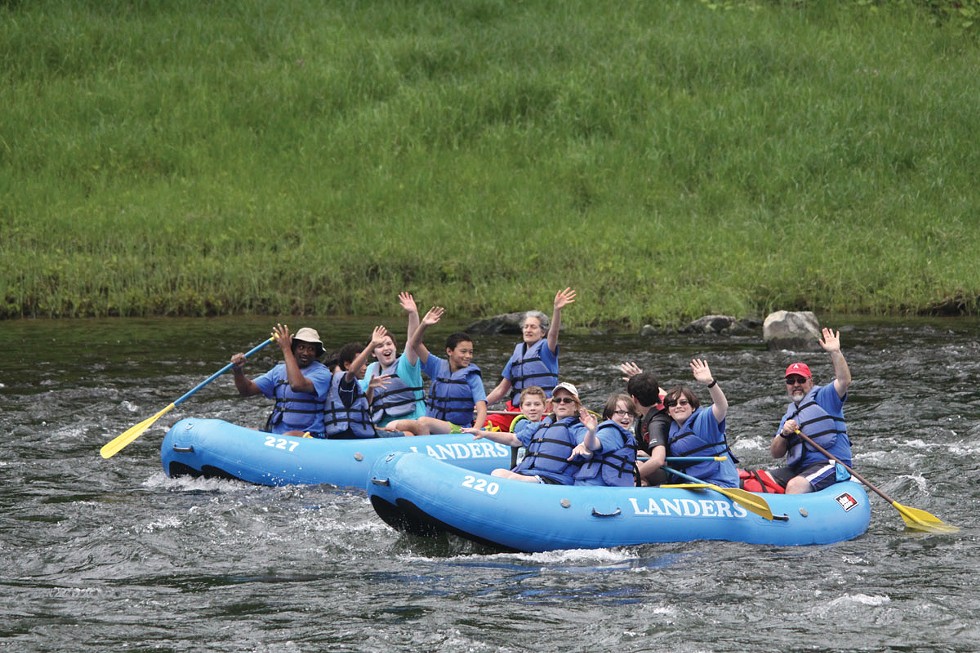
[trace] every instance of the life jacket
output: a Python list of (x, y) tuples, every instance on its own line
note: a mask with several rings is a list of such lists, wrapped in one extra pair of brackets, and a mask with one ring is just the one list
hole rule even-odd
[[(843, 418), (831, 415), (815, 402), (815, 396), (821, 386), (815, 386), (804, 397), (798, 406), (790, 403), (783, 420), (793, 419), (797, 421), (801, 431), (830, 453), (834, 459), (847, 465), (851, 465), (850, 445)], [(794, 433), (789, 439), (786, 461), (786, 465), (796, 470), (827, 461), (828, 457), (812, 448)]]
[(752, 492), (762, 493), (785, 494), (785, 489), (773, 476), (769, 471), (760, 469), (758, 470), (749, 470), (739, 469), (738, 472), (740, 485), (741, 489)]
[(532, 386), (540, 386), (549, 398), (558, 382), (558, 368), (550, 369), (541, 358), (541, 348), (547, 345), (547, 339), (542, 339), (529, 346), (522, 342), (517, 344), (511, 357), (510, 380), (512, 386), (511, 395), (511, 402), (515, 407), (520, 405), (520, 393), (524, 388)]
[(594, 452), (593, 457), (584, 462), (574, 478), (575, 482), (601, 477), (604, 485), (609, 486), (636, 486), (636, 455), (637, 447), (634, 435), (611, 420), (606, 420), (598, 425), (596, 435), (605, 430), (617, 431), (622, 441), (621, 447), (611, 451)]
[(340, 396), (339, 388), (341, 380), (345, 377), (345, 372), (339, 371), (332, 376), (324, 413), (324, 432), (328, 438), (338, 437), (373, 438), (378, 436), (371, 418), (367, 398), (358, 385), (354, 382), (354, 390), (356, 397), (350, 407), (345, 406)]
[(404, 416), (414, 412), (416, 403), (424, 397), (421, 387), (412, 387), (406, 384), (404, 380), (395, 374), (398, 364), (398, 358), (388, 367), (382, 369), (379, 363), (371, 364), (376, 367), (375, 376), (392, 375), (387, 384), (374, 389), (371, 405), (373, 422), (377, 424), (385, 420)]
[(427, 402), (427, 416), (443, 420), (459, 426), (472, 426), (474, 419), (474, 410), (475, 404), (471, 388), (467, 382), (467, 377), (472, 374), (482, 377), (479, 367), (471, 364), (454, 372), (450, 372), (450, 362), (442, 359), (437, 375), (432, 381)]
[(530, 476), (541, 475), (564, 485), (573, 485), (574, 475), (580, 466), (580, 462), (567, 461), (578, 442), (570, 427), (579, 422), (579, 418), (574, 416), (555, 421), (553, 416), (548, 416), (533, 435), (524, 458), (512, 471)]
[(677, 461), (671, 465), (680, 471), (706, 481), (722, 484), (722, 478), (732, 476), (728, 480), (733, 488), (737, 483), (737, 475), (734, 465), (739, 462), (729, 447), (723, 432), (720, 440), (713, 439), (707, 435), (697, 433), (692, 429), (697, 417), (710, 408), (699, 407), (679, 428), (676, 423), (672, 425), (668, 440), (667, 449), (671, 456), (681, 457), (692, 456), (728, 456), (728, 461)]
[[(293, 391), (286, 378), (277, 381), (273, 390), (275, 403), (266, 423), (265, 431), (272, 433), (282, 433), (293, 430), (308, 431), (312, 433), (321, 433), (323, 429), (323, 413), (324, 401), (320, 399), (313, 393)], [(315, 361), (310, 366), (323, 364)]]

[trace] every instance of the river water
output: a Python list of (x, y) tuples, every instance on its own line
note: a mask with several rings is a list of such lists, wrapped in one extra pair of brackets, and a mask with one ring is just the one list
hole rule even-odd
[[(268, 406), (264, 399), (239, 400), (229, 377), (219, 379), (172, 411), (121, 453), (106, 461), (97, 454), (102, 444), (161, 409), (269, 334), (271, 320), (212, 319), (0, 322), (0, 479), (0, 649), (15, 651), (671, 651), (980, 651), (980, 604), (977, 511), (980, 494), (980, 323), (976, 320), (876, 322), (850, 320), (842, 325), (842, 343), (854, 376), (847, 411), (857, 470), (900, 503), (928, 511), (963, 530), (950, 536), (908, 533), (897, 510), (874, 494), (870, 531), (857, 540), (823, 547), (784, 548), (708, 542), (538, 554), (486, 554), (458, 540), (419, 540), (393, 531), (377, 518), (364, 494), (321, 486), (270, 488), (216, 480), (168, 479), (161, 471), (159, 445), (165, 429), (182, 416), (218, 417), (250, 426), (262, 425)], [(729, 439), (745, 466), (768, 465), (768, 442), (786, 401), (780, 373), (795, 354), (766, 351), (760, 333), (750, 336), (562, 336), (562, 377), (577, 384), (587, 404), (595, 408), (622, 385), (613, 363), (630, 359), (659, 373), (663, 384), (689, 380), (688, 359), (705, 356), (730, 401)], [(477, 337), (477, 359), (489, 386), (517, 339), (512, 337)], [(367, 321), (311, 320), (330, 347), (369, 336)], [(804, 353), (819, 383), (828, 381), (832, 370), (826, 353)], [(274, 348), (267, 348), (249, 369), (256, 374), (274, 363)], [(436, 330), (427, 340), (432, 345), (447, 334)]]

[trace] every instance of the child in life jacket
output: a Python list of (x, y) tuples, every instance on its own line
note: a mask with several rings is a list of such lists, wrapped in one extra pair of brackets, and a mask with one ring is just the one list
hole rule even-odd
[(524, 400), (521, 405), (519, 414), (511, 421), (508, 432), (482, 430), (475, 427), (463, 428), (462, 432), (474, 435), (474, 439), (486, 438), (504, 445), (514, 447), (514, 456), (512, 460), (512, 466), (516, 466), (518, 459), (518, 449), (523, 447), (521, 436), (534, 429), (536, 424), (542, 420), (546, 411), (547, 398), (544, 389), (539, 386), (530, 386), (523, 391)]
[(566, 381), (556, 385), (552, 397), (552, 414), (522, 430), (520, 434), (493, 433), (490, 437), (496, 441), (513, 446), (515, 442), (527, 447), (527, 455), (512, 469), (494, 469), (493, 476), (526, 482), (565, 485), (572, 485), (581, 462), (573, 453), (576, 446), (581, 443), (589, 432), (594, 432), (597, 424), (596, 419), (582, 406), (576, 387)]
[(637, 442), (631, 429), (636, 413), (635, 404), (629, 395), (617, 393), (608, 398), (602, 413), (603, 420), (595, 429), (588, 432), (582, 442), (574, 448), (569, 460), (579, 457), (584, 461), (574, 478), (574, 485), (607, 486), (626, 487), (636, 485), (637, 463)]
[(384, 428), (389, 431), (401, 431), (408, 435), (420, 435), (454, 433), (462, 433), (462, 428), (476, 425), (482, 427), (486, 421), (487, 409), (486, 395), (479, 367), (473, 364), (473, 341), (466, 333), (454, 333), (446, 341), (446, 359), (433, 355), (422, 344), (423, 335), (426, 329), (440, 320), (445, 310), (441, 307), (433, 307), (427, 313), (411, 337), (407, 346), (415, 349), (422, 364), (422, 369), (431, 381), (427, 402), (427, 415), (416, 420), (394, 420)]

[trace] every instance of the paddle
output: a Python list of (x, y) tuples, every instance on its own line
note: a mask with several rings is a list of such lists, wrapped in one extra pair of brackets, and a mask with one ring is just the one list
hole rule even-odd
[(900, 504), (871, 483), (851, 468), (838, 460), (825, 449), (797, 429), (795, 433), (816, 450), (843, 467), (852, 475), (898, 510), (908, 528), (926, 532), (948, 533), (957, 532), (959, 528), (944, 522), (929, 512)]
[(664, 485), (660, 487), (697, 488), (709, 489), (719, 492), (748, 510), (770, 521), (774, 519), (770, 506), (762, 497), (737, 488), (725, 488), (712, 484), (707, 483), (697, 478), (663, 465), (662, 469), (692, 482), (688, 484)]
[(664, 459), (668, 462), (719, 462), (727, 460), (727, 456), (668, 456)]
[[(233, 367), (233, 363), (229, 363), (162, 410), (153, 416), (135, 425), (103, 446), (100, 451), (102, 457), (108, 459), (116, 454), (136, 439), (146, 430), (167, 413)], [(275, 338), (269, 338), (243, 355), (248, 358), (273, 342)]]

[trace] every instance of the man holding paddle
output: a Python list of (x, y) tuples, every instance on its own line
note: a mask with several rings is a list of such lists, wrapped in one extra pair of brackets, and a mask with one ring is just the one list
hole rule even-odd
[[(849, 367), (841, 351), (839, 333), (824, 327), (819, 344), (830, 354), (835, 376), (833, 383), (822, 386), (815, 385), (809, 368), (804, 362), (794, 362), (788, 366), (784, 375), (787, 392), (791, 400), (771, 444), (770, 451), (774, 458), (786, 457), (786, 466), (773, 470), (772, 475), (786, 490), (787, 494), (806, 493), (823, 489), (838, 481), (837, 461), (848, 467), (852, 461), (851, 447), (843, 414), (843, 406), (851, 379)], [(799, 437), (801, 431), (807, 438)]]
[(247, 378), (244, 373), (245, 354), (236, 353), (231, 359), (234, 382), (240, 394), (245, 397), (261, 394), (276, 401), (264, 430), (273, 434), (302, 435), (308, 433), (314, 437), (323, 437), (324, 426), (323, 413), (325, 400), (330, 386), (331, 376), (327, 367), (318, 360), (325, 350), (318, 334), (314, 329), (306, 327), (299, 329), (295, 335), (290, 334), (288, 326), (277, 324), (273, 331), (273, 337), (282, 351), (284, 360), (266, 373), (254, 379)]

